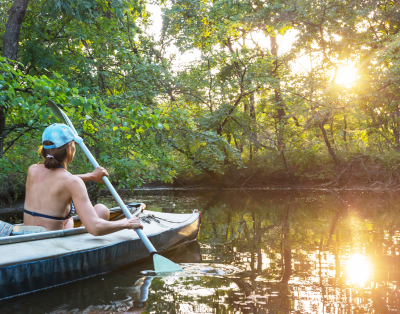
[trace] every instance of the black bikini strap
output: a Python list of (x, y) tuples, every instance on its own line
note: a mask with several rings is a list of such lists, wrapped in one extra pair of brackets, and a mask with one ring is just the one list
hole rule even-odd
[(61, 168), (66, 169), (61, 165), (57, 165), (57, 168)]
[(47, 215), (34, 212), (24, 209), (24, 211), (25, 213), (30, 215), (33, 216), (41, 217), (49, 219), (58, 220), (65, 220), (70, 218), (68, 217), (63, 218), (61, 217), (56, 217)]

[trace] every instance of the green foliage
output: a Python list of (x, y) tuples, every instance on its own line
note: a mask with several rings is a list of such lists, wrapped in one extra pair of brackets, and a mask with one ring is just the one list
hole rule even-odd
[(67, 82), (61, 78), (60, 74), (54, 73), (49, 77), (45, 75), (35, 76), (23, 73), (18, 67), (20, 64), (0, 57), (0, 94), (1, 108), (7, 115), (7, 122), (6, 127), (3, 131), (2, 136), (4, 140), (3, 146), (0, 152), (0, 162), (1, 176), (4, 180), (10, 173), (17, 171), (22, 172), (25, 167), (28, 166), (26, 156), (32, 155), (31, 148), (32, 139), (30, 135), (55, 121), (54, 117), (47, 107), (47, 100), (51, 99), (56, 102), (61, 104), (66, 103), (75, 97), (77, 90), (68, 88)]
[[(288, 1), (284, 3), (272, 1), (258, 1), (251, 4), (234, 1), (198, 1), (190, 5), (185, 1), (174, 1), (165, 11), (163, 31), (170, 40), (177, 36), (176, 43), (183, 52), (194, 48), (200, 51), (201, 59), (177, 72), (177, 97), (190, 107), (204, 130), (213, 130), (239, 150), (244, 161), (250, 166), (256, 165), (261, 169), (272, 171), (281, 168), (299, 178), (323, 180), (330, 180), (336, 177), (335, 169), (325, 165), (333, 163), (338, 167), (357, 155), (383, 155), (392, 150), (400, 151), (399, 128), (397, 57), (398, 27), (397, 14), (398, 4), (390, 3), (385, 5), (372, 2), (346, 1)], [(351, 63), (357, 72), (357, 80), (353, 86), (341, 85), (335, 81), (339, 71)], [(295, 34), (292, 46), (287, 52), (278, 54), (279, 44), (274, 38), (279, 34), (283, 35), (281, 42)], [(285, 162), (282, 152), (287, 156)]]
[[(251, 3), (233, 0), (226, 1), (176, 0), (163, 5), (163, 29), (159, 42), (146, 34), (149, 17), (144, 1), (59, 0), (30, 2), (24, 21), (19, 42), (18, 62), (12, 63), (1, 60), (0, 105), (6, 116), (5, 126), (1, 131), (4, 142), (0, 167), (3, 178), (11, 173), (23, 173), (31, 163), (40, 161), (35, 152), (40, 143), (40, 134), (45, 126), (56, 121), (46, 106), (48, 98), (62, 106), (101, 163), (111, 171), (113, 180), (121, 187), (130, 188), (152, 181), (172, 182), (176, 177), (206, 173), (218, 181), (223, 174), (232, 174), (237, 169), (257, 170), (265, 174), (284, 173), (287, 178), (308, 181), (331, 181), (353, 158), (362, 155), (378, 157), (369, 159), (381, 164), (387, 173), (397, 175), (397, 154), (400, 150), (399, 69), (398, 4), (352, 1), (258, 1)], [(336, 79), (342, 69), (350, 65), (358, 72), (354, 85), (337, 83)], [(87, 160), (78, 156), (74, 171), (88, 171)], [(194, 60), (177, 65), (188, 51), (199, 55)], [(1, 9), (0, 20), (5, 23), (7, 16), (6, 9)], [(176, 46), (183, 55), (170, 53), (170, 46)], [(281, 52), (286, 41), (291, 41), (291, 45)]]

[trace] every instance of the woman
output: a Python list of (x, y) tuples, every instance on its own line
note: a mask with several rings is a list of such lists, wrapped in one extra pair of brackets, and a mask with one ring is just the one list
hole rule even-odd
[(124, 229), (131, 229), (144, 228), (137, 217), (113, 222), (108, 221), (110, 215), (107, 207), (102, 204), (92, 205), (89, 199), (84, 181), (91, 180), (102, 183), (102, 176), (109, 176), (105, 168), (99, 167), (91, 173), (80, 175), (73, 175), (67, 171), (68, 164), (72, 162), (76, 151), (75, 143), (83, 140), (78, 136), (65, 124), (53, 124), (45, 129), (42, 137), (43, 147), (40, 148), (40, 152), (44, 159), (44, 164), (32, 165), (28, 171), (26, 187), (26, 195), (24, 209), (24, 226), (43, 226), (47, 231), (73, 228), (73, 222), (74, 206), (86, 230), (94, 236), (104, 235)]

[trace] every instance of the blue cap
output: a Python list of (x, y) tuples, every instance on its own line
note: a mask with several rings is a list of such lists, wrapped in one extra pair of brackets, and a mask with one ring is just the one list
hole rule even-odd
[(42, 142), (49, 141), (53, 142), (53, 145), (48, 145), (50, 146), (42, 145), (46, 149), (57, 148), (62, 146), (74, 140), (77, 143), (82, 143), (83, 141), (81, 137), (74, 133), (70, 127), (64, 124), (55, 123), (47, 127), (44, 131), (42, 137)]

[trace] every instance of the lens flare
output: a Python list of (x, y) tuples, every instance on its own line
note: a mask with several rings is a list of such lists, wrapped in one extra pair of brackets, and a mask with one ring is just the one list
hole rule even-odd
[(346, 270), (348, 278), (350, 279), (353, 284), (357, 284), (361, 286), (364, 286), (367, 280), (369, 279), (371, 271), (371, 267), (370, 263), (366, 257), (360, 254), (353, 254), (348, 258), (346, 266)]

